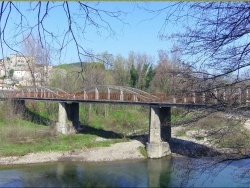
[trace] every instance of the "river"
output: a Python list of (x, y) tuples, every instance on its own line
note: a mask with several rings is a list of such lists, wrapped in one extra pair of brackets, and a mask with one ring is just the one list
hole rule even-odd
[(250, 159), (234, 161), (229, 161), (218, 163), (212, 158), (202, 158), (198, 159), (185, 157), (172, 157), (174, 156), (160, 159), (131, 160), (110, 162), (63, 162), (40, 164), (0, 166), (0, 187), (250, 187)]

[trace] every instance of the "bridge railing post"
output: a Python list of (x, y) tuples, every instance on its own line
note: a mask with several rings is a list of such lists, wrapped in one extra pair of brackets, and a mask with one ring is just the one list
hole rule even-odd
[(248, 104), (249, 98), (249, 91), (247, 87), (246, 90), (246, 96), (245, 103)]
[(110, 88), (108, 88), (108, 100), (110, 100)]
[(204, 91), (202, 94), (202, 103), (205, 104), (206, 102), (206, 93)]
[(88, 98), (86, 91), (84, 90), (83, 96), (84, 100), (87, 100)]
[(242, 100), (242, 93), (241, 88), (238, 88), (238, 103), (241, 104)]
[(138, 101), (138, 99), (135, 93), (133, 96), (133, 101), (136, 102)]
[(98, 100), (99, 98), (99, 92), (97, 88), (95, 88), (95, 100)]
[(226, 101), (226, 89), (223, 89), (223, 100)]
[(188, 97), (184, 96), (184, 103), (187, 103), (187, 98)]
[(176, 97), (174, 95), (173, 99), (173, 103), (176, 103)]
[(217, 104), (218, 102), (218, 93), (217, 89), (214, 89), (214, 97), (215, 95), (214, 103)]
[(120, 101), (123, 101), (124, 99), (124, 94), (122, 90), (120, 90)]
[(194, 91), (192, 94), (192, 97), (193, 101), (192, 101), (195, 105), (196, 101), (196, 95)]

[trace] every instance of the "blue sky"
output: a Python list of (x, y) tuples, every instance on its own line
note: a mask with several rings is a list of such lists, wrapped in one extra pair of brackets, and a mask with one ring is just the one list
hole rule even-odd
[[(173, 44), (169, 41), (163, 41), (159, 39), (158, 34), (164, 22), (164, 13), (150, 20), (154, 15), (151, 15), (147, 12), (138, 8), (138, 6), (143, 6), (152, 9), (162, 8), (162, 7), (167, 5), (171, 2), (127, 2), (102, 2), (97, 6), (100, 8), (107, 9), (111, 11), (120, 10), (128, 13), (123, 20), (126, 24), (121, 24), (121, 22), (111, 20), (110, 24), (116, 33), (116, 36), (108, 36), (109, 33), (103, 31), (102, 35), (97, 34), (95, 29), (91, 27), (87, 28), (83, 38), (83, 36), (79, 36), (78, 40), (83, 45), (86, 50), (90, 50), (96, 54), (101, 53), (106, 51), (114, 56), (119, 54), (125, 57), (127, 57), (130, 51), (145, 53), (155, 58), (155, 62), (158, 58), (157, 51), (161, 49), (166, 50), (170, 50)], [(56, 33), (65, 30), (66, 23), (65, 18), (65, 13), (62, 11), (55, 11), (50, 13), (45, 26)], [(74, 45), (70, 43), (67, 48), (62, 54), (61, 59), (58, 59), (58, 56), (54, 56), (52, 64), (76, 62), (78, 61), (76, 50)], [(27, 13), (28, 22), (36, 22), (36, 16)], [(27, 9), (29, 3), (25, 2), (20, 2), (18, 5), (23, 9)], [(171, 33), (175, 31), (173, 26), (171, 24), (166, 31), (167, 33)], [(77, 6), (74, 6), (74, 1), (70, 5), (72, 10), (77, 10)], [(12, 16), (12, 20), (18, 19), (18, 15), (16, 18)], [(7, 50), (6, 54), (11, 52)]]
[[(117, 7), (125, 9), (131, 12), (127, 16), (125, 21), (130, 25), (125, 25), (121, 32), (118, 28), (116, 37), (108, 37), (110, 38), (101, 37), (103, 38), (93, 35), (89, 38), (93, 39), (88, 44), (95, 52), (99, 53), (106, 50), (110, 53), (115, 54), (113, 55), (120, 54), (123, 56), (128, 56), (129, 51), (133, 51), (142, 53), (146, 53), (153, 56), (157, 59), (157, 50), (162, 49), (169, 49), (171, 44), (169, 42), (163, 41), (158, 38), (158, 33), (162, 27), (163, 21), (163, 16), (155, 18), (151, 20), (146, 20), (153, 16), (142, 10), (139, 10), (134, 3), (126, 2), (124, 3), (109, 3), (109, 6)], [(154, 4), (159, 6), (163, 3), (149, 3)]]
[[(85, 39), (83, 42), (87, 50), (90, 50), (96, 54), (101, 53), (106, 51), (114, 56), (119, 54), (123, 56), (123, 57), (127, 57), (130, 51), (145, 53), (153, 57), (156, 62), (158, 58), (157, 51), (161, 49), (166, 50), (171, 50), (172, 44), (168, 41), (163, 41), (159, 39), (158, 34), (162, 26), (164, 19), (164, 15), (161, 15), (155, 18), (151, 19), (155, 15), (152, 15), (143, 10), (140, 10), (136, 5), (143, 6), (147, 6), (150, 8), (161, 8), (162, 6), (166, 6), (166, 2), (151, 2), (143, 3), (139, 2), (135, 3), (131, 2), (102, 2), (100, 5), (109, 10), (121, 10), (128, 13), (124, 19), (125, 24), (121, 24), (120, 22), (110, 22), (116, 33), (116, 36), (108, 36), (108, 34), (104, 32), (104, 34), (100, 36), (101, 35), (96, 34), (95, 29), (91, 30), (85, 34)], [(65, 60), (71, 62), (78, 61), (73, 53), (64, 58)], [(169, 27), (168, 33), (173, 32), (173, 27)], [(74, 47), (72, 45), (71, 49)]]

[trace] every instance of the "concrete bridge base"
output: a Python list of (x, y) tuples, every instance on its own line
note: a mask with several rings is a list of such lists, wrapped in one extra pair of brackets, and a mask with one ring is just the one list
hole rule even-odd
[(160, 158), (165, 156), (171, 154), (171, 151), (168, 142), (171, 138), (171, 108), (169, 107), (156, 107), (152, 106), (150, 107), (149, 124), (149, 136), (148, 141), (150, 141), (146, 144), (146, 148), (148, 155), (149, 158)]
[(160, 158), (168, 155), (171, 154), (170, 147), (168, 143), (169, 142), (161, 142), (159, 143), (147, 143), (146, 148), (148, 155), (149, 158)]
[(76, 133), (80, 123), (79, 120), (79, 103), (72, 103), (60, 102), (59, 104), (58, 121), (56, 124), (56, 131), (63, 134), (71, 134)]
[(56, 130), (58, 133), (65, 134), (75, 134), (76, 132), (76, 131), (72, 124), (70, 123), (66, 123), (64, 124), (60, 122), (57, 122), (56, 125)]

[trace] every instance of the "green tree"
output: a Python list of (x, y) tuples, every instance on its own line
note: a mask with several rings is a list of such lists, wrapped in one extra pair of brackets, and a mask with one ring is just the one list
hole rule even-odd
[(132, 63), (130, 70), (130, 86), (132, 87), (136, 87), (136, 85), (138, 78), (138, 73), (136, 69), (135, 68), (134, 64)]
[(146, 81), (145, 88), (148, 89), (150, 85), (150, 84), (153, 79), (155, 75), (155, 71), (152, 66), (153, 65), (148, 65), (149, 68), (147, 68)]
[(130, 51), (129, 57), (128, 59), (131, 65), (130, 68), (130, 86), (133, 87), (143, 90), (147, 90), (149, 87), (152, 80), (154, 76), (153, 65), (152, 67), (153, 60), (154, 59), (150, 56), (146, 54), (136, 53), (132, 51), (131, 53)]

